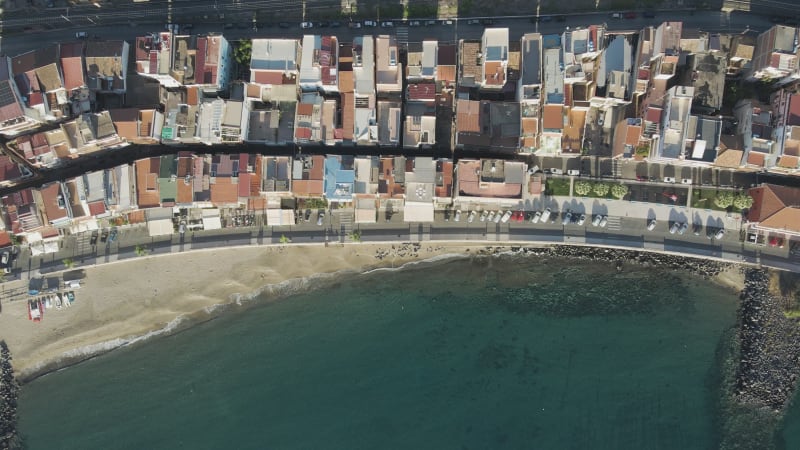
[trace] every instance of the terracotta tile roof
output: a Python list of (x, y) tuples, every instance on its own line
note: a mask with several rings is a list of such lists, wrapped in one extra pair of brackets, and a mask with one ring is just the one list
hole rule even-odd
[(502, 62), (490, 62), (492, 61), (484, 63), (485, 77), (484, 83), (488, 85), (503, 85), (505, 82), (505, 72)]
[(264, 197), (248, 197), (248, 203), (247, 208), (252, 211), (267, 210), (267, 199)]
[(123, 109), (115, 109), (109, 110), (113, 122), (116, 128), (118, 135), (130, 141), (133, 141), (139, 138), (138, 121), (139, 110), (135, 108), (127, 108)]
[(659, 124), (660, 124), (661, 116), (663, 111), (661, 108), (653, 107), (648, 107), (645, 116), (645, 120)]
[(481, 161), (467, 161), (461, 160), (458, 164), (457, 177), (458, 175), (458, 188), (459, 194), (468, 196), (479, 197), (502, 198), (516, 198), (521, 196), (522, 190), (522, 185), (517, 183), (481, 182), (480, 176), (481, 168)]
[(238, 184), (233, 184), (233, 177), (217, 177), (216, 182), (210, 185), (211, 202), (216, 205), (236, 203), (238, 200)]
[(786, 230), (796, 232), (800, 232), (800, 208), (786, 207), (760, 222), (760, 226), (763, 227), (779, 230)]
[(92, 216), (96, 216), (104, 214), (106, 211), (106, 207), (104, 201), (98, 200), (99, 201), (92, 202), (88, 204), (89, 208), (89, 214)]
[(313, 112), (314, 105), (309, 103), (299, 103), (297, 106), (297, 115), (300, 116), (310, 116), (314, 113)]
[(635, 125), (628, 125), (627, 127), (625, 139), (625, 144), (634, 146), (638, 145), (642, 130), (641, 126)]
[(295, 137), (298, 139), (310, 139), (312, 134), (311, 128), (307, 127), (297, 127), (295, 130)]
[(137, 203), (140, 208), (144, 208), (160, 206), (160, 196), (158, 184), (158, 175), (160, 167), (160, 158), (155, 157), (135, 161), (136, 177)]
[(354, 79), (352, 71), (340, 71), (339, 74), (339, 92), (346, 93), (353, 92), (354, 86)]
[(442, 176), (442, 186), (437, 185), (435, 188), (435, 195), (438, 197), (452, 197), (453, 175), (453, 161), (443, 161), (436, 165), (441, 165), (439, 172), (441, 172)]
[(761, 167), (763, 167), (765, 163), (765, 154), (759, 152), (751, 151), (748, 156), (747, 161), (748, 164), (755, 165)]
[(538, 133), (538, 118), (530, 117), (523, 117), (521, 119), (522, 133), (528, 135), (534, 135)]
[(553, 129), (557, 129), (559, 130), (563, 129), (563, 106), (559, 104), (550, 104), (544, 106), (543, 111), (543, 128), (548, 130)]
[(246, 94), (248, 98), (260, 99), (261, 97), (261, 88), (262, 87), (257, 84), (247, 84)]
[(798, 164), (800, 163), (800, 159), (796, 156), (784, 155), (780, 157), (778, 162), (778, 166), (785, 168), (794, 169), (798, 168)]
[(349, 92), (342, 92), (341, 96), (342, 120), (342, 138), (346, 140), (351, 140), (354, 138), (355, 106), (355, 96), (351, 89)]
[(58, 197), (61, 192), (59, 183), (53, 183), (48, 186), (44, 187), (39, 190), (42, 199), (47, 221), (52, 222), (67, 217), (67, 209), (59, 207), (58, 202)]
[(435, 100), (436, 91), (434, 83), (418, 83), (416, 84), (409, 84), (407, 88), (407, 100)]
[(734, 168), (738, 168), (741, 166), (744, 153), (743, 151), (734, 149), (728, 149), (718, 154), (714, 162), (715, 165), (721, 167)]
[(294, 180), (292, 183), (292, 190), (293, 194), (301, 196), (319, 196), (323, 195), (323, 180)]
[[(762, 222), (774, 214), (786, 208), (790, 208), (797, 209), (800, 204), (800, 189), (769, 184), (750, 189), (749, 192), (754, 201), (748, 215), (748, 220), (755, 222)], [(795, 224), (800, 227), (800, 220)]]
[(186, 90), (186, 103), (189, 105), (199, 105), (199, 87), (188, 87)]
[(456, 66), (445, 66), (439, 65), (436, 70), (436, 80), (441, 81), (453, 83), (456, 81)]
[[(180, 179), (182, 175), (178, 175), (179, 178), (176, 182), (177, 186), (177, 190), (176, 201), (179, 203), (189, 203), (193, 202), (194, 198), (194, 193), (193, 184), (191, 181), (187, 184), (185, 181), (185, 174), (183, 177), (184, 179)], [(185, 158), (180, 158), (179, 161), (179, 172), (181, 159), (187, 160), (191, 166), (192, 162), (191, 159)]]
[(250, 183), (252, 174), (248, 173), (239, 173), (238, 196), (241, 197), (250, 197)]
[(575, 152), (579, 152), (581, 148), (582, 139), (587, 111), (586, 109), (581, 109), (571, 108), (568, 113), (568, 123), (564, 126), (562, 141), (562, 149)]
[(268, 85), (278, 85), (282, 84), (283, 80), (283, 71), (261, 70), (253, 70), (253, 81), (256, 83)]
[(472, 132), (476, 133), (480, 132), (480, 102), (460, 99), (457, 102), (457, 121), (456, 125), (459, 132)]
[(127, 215), (129, 223), (133, 224), (138, 223), (144, 223), (146, 222), (146, 218), (145, 213), (143, 210), (139, 210), (128, 213)]

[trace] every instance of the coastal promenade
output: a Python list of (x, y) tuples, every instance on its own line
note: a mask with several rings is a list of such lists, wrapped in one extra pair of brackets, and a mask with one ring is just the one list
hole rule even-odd
[[(23, 281), (3, 289), (6, 302), (28, 298), (26, 281), (51, 276), (67, 269), (64, 260), (74, 261), (74, 269), (78, 269), (140, 258), (205, 250), (262, 246), (355, 244), (359, 242), (377, 244), (419, 243), (428, 244), (443, 242), (477, 245), (537, 245), (560, 244), (623, 248), (681, 255), (762, 266), (796, 272), (800, 266), (800, 257), (791, 255), (788, 248), (762, 247), (743, 242), (741, 234), (741, 216), (737, 214), (679, 206), (618, 200), (547, 196), (531, 205), (520, 205), (520, 209), (533, 210), (551, 209), (553, 214), (550, 222), (533, 224), (529, 221), (501, 223), (469, 221), (465, 211), (457, 223), (452, 216), (446, 220), (444, 211), (438, 211), (432, 223), (404, 223), (402, 211), (374, 224), (353, 223), (352, 210), (331, 210), (320, 227), (313, 221), (290, 226), (267, 226), (260, 215), (252, 226), (149, 237), (146, 225), (121, 226), (117, 241), (91, 244), (89, 232), (66, 236), (58, 252), (33, 257), (24, 247), (5, 281)], [(697, 235), (690, 230), (682, 235), (668, 233), (671, 223), (677, 221), (704, 225)], [(588, 216), (586, 222), (580, 226), (573, 223), (562, 225), (561, 214), (567, 211)], [(594, 214), (608, 215), (608, 225), (603, 228), (590, 225)], [(727, 231), (721, 240), (707, 238), (707, 231), (721, 228)], [(657, 219), (655, 230), (647, 230), (647, 219)]]

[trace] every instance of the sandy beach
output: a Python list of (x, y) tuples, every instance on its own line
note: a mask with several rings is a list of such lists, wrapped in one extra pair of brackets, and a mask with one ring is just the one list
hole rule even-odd
[[(0, 337), (6, 341), (13, 354), (15, 370), (19, 379), (24, 381), (40, 374), (123, 345), (150, 333), (169, 332), (183, 318), (203, 320), (213, 306), (236, 303), (238, 297), (252, 294), (267, 286), (319, 274), (346, 271), (361, 271), (381, 267), (397, 267), (406, 263), (449, 254), (473, 254), (486, 245), (445, 243), (399, 244), (391, 245), (355, 244), (343, 245), (300, 245), (215, 249), (139, 258), (85, 268), (86, 276), (71, 308), (47, 310), (40, 324), (28, 320), (26, 301), (4, 301), (0, 313)], [(725, 271), (717, 277), (717, 282), (735, 289), (741, 287), (741, 274), (738, 269)], [(25, 281), (16, 280), (4, 284), (7, 290), (27, 286)]]

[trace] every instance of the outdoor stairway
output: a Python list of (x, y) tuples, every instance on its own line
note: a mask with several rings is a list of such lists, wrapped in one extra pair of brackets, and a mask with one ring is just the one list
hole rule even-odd
[(612, 168), (613, 176), (616, 177), (621, 177), (620, 159), (613, 159), (612, 162)]
[(606, 228), (611, 231), (619, 231), (621, 228), (621, 218), (617, 216), (608, 216), (608, 220)]
[(353, 213), (341, 211), (339, 214), (339, 218), (340, 226), (342, 234), (344, 240), (348, 239), (352, 232), (353, 218), (354, 220)]
[(400, 26), (396, 28), (396, 38), (399, 43), (406, 44), (408, 43), (408, 34), (409, 36), (408, 27), (406, 26)]

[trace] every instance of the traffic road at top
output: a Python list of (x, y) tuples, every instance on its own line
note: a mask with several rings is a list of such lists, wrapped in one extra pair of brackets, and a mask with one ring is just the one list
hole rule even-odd
[[(420, 27), (407, 27), (408, 23), (381, 17), (379, 24), (391, 20), (393, 27), (350, 28), (345, 20), (340, 21), (342, 26), (335, 28), (301, 28), (300, 21), (284, 23), (284, 27), (280, 27), (278, 22), (254, 22), (242, 8), (264, 3), (273, 4), (277, 2), (253, 2), (228, 4), (224, 6), (205, 0), (186, 6), (171, 7), (171, 23), (192, 25), (191, 34), (221, 32), (230, 40), (246, 38), (299, 37), (305, 34), (334, 34), (342, 41), (363, 34), (397, 34), (400, 40), (421, 41), (425, 39), (434, 39), (443, 42), (456, 42), (460, 39), (480, 39), (485, 25), (469, 23), (471, 18), (454, 19), (450, 24), (425, 25), (426, 19), (420, 19)], [(78, 32), (85, 32), (93, 38), (131, 40), (148, 32), (159, 31), (170, 21), (164, 7), (152, 7), (143, 4), (106, 13), (101, 8), (64, 10), (60, 9), (45, 10), (40, 16), (4, 20), (0, 54), (16, 55), (57, 42), (72, 41)], [(697, 29), (702, 31), (739, 33), (748, 28), (757, 31), (764, 31), (772, 25), (766, 17), (740, 13), (724, 13), (717, 11), (675, 12), (659, 12), (650, 19), (639, 14), (633, 19), (615, 19), (607, 12), (588, 14), (567, 15), (564, 21), (541, 21), (533, 24), (529, 16), (513, 18), (494, 18), (492, 26), (509, 28), (510, 39), (519, 39), (525, 32), (560, 33), (567, 27), (573, 28), (605, 23), (610, 31), (638, 30), (648, 25), (656, 25), (664, 21), (682, 21), (685, 29)], [(191, 20), (204, 12), (208, 12), (209, 19)], [(42, 24), (55, 24), (55, 29), (44, 29)], [(175, 2), (181, 6), (185, 2)]]

